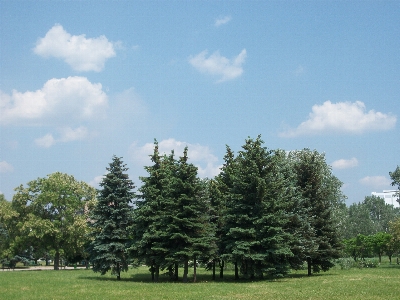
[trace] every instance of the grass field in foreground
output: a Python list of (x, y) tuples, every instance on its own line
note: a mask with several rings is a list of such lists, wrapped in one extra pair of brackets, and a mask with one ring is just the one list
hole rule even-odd
[(335, 268), (327, 272), (309, 277), (305, 276), (306, 271), (292, 273), (285, 278), (277, 280), (252, 281), (244, 280), (234, 281), (232, 273), (228, 272), (223, 281), (211, 281), (211, 273), (199, 268), (198, 283), (167, 282), (166, 278), (162, 277), (160, 283), (150, 283), (150, 275), (147, 268), (130, 269), (128, 273), (122, 273), (122, 278), (120, 282), (109, 274), (102, 276), (90, 270), (65, 270), (55, 271), (51, 270), (35, 271), (8, 271), (0, 272), (0, 299), (146, 299), (286, 299), (400, 299), (400, 265), (383, 265), (377, 268), (371, 268), (342, 270)]

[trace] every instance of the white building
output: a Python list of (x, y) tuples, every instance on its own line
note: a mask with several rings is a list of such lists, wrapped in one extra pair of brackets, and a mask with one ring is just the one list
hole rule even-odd
[(382, 190), (384, 191), (380, 193), (378, 192), (372, 192), (372, 194), (370, 195), (380, 197), (384, 199), (386, 204), (390, 204), (394, 206), (395, 207), (400, 207), (398, 200), (397, 202), (398, 197), (397, 190)]

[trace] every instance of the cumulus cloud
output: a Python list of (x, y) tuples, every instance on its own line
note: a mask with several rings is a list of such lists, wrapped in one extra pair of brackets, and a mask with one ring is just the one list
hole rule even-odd
[[(220, 171), (220, 165), (218, 165), (218, 159), (211, 151), (209, 147), (196, 144), (192, 144), (175, 140), (171, 138), (159, 142), (159, 152), (162, 154), (170, 154), (173, 149), (176, 157), (181, 156), (185, 147), (188, 146), (188, 153), (189, 161), (198, 167), (198, 173), (200, 177), (215, 177)], [(142, 166), (151, 164), (150, 157), (154, 149), (154, 143), (147, 143), (142, 146), (138, 146), (135, 142), (131, 147), (131, 151), (132, 157), (135, 163)]]
[(12, 172), (14, 169), (12, 165), (5, 161), (0, 161), (0, 173), (5, 173)]
[(106, 60), (116, 55), (114, 45), (103, 35), (96, 38), (86, 38), (85, 34), (79, 35), (72, 35), (63, 29), (62, 25), (56, 24), (46, 33), (45, 37), (38, 39), (36, 46), (33, 50), (35, 54), (45, 57), (54, 57), (62, 59), (76, 71), (94, 71), (99, 72), (103, 69)]
[(54, 138), (52, 134), (47, 134), (41, 138), (35, 139), (35, 144), (40, 147), (47, 148), (51, 147), (57, 143), (64, 143), (79, 140), (83, 140), (87, 137), (89, 133), (87, 128), (83, 126), (80, 126), (79, 128), (73, 129), (69, 127), (60, 128), (58, 131), (59, 135), (58, 139)]
[(17, 125), (42, 125), (48, 123), (53, 123), (68, 122), (71, 120), (86, 120), (105, 115), (105, 110), (107, 107), (108, 96), (102, 91), (102, 84), (93, 84), (86, 77), (72, 77), (57, 79), (51, 79), (45, 83), (41, 89), (35, 91), (19, 92), (14, 89), (10, 95), (0, 91), (0, 125), (12, 124)]
[(232, 20), (231, 16), (222, 16), (218, 18), (215, 21), (214, 25), (217, 27), (221, 26), (222, 25), (226, 24)]
[(60, 131), (61, 131), (61, 134), (60, 141), (65, 142), (73, 141), (77, 140), (81, 140), (85, 139), (88, 135), (88, 130), (86, 127), (82, 126), (79, 127), (75, 129), (73, 129), (69, 127), (62, 128)]
[(356, 134), (360, 134), (369, 131), (382, 131), (392, 129), (396, 123), (396, 115), (380, 113), (373, 110), (367, 111), (364, 103), (360, 101), (353, 102), (345, 102), (331, 103), (329, 100), (320, 105), (314, 105), (308, 119), (300, 124), (296, 129), (289, 129), (279, 135), (283, 137), (294, 137), (302, 135), (309, 135), (320, 134), (330, 132), (334, 132)]
[(345, 169), (352, 168), (358, 166), (358, 162), (357, 158), (354, 157), (350, 159), (341, 159), (337, 160), (332, 163), (332, 167), (335, 169)]
[(195, 56), (191, 56), (189, 59), (189, 63), (200, 72), (220, 77), (218, 82), (222, 82), (234, 79), (242, 75), (243, 71), (242, 65), (245, 61), (246, 55), (246, 49), (243, 49), (240, 54), (233, 58), (229, 59), (225, 57), (220, 55), (218, 51), (215, 52), (206, 58), (209, 51), (205, 50)]
[(35, 139), (35, 144), (40, 147), (47, 148), (48, 148), (54, 145), (56, 142), (52, 134), (46, 134), (46, 135), (40, 138)]
[(359, 180), (359, 184), (360, 183), (363, 185), (368, 186), (372, 188), (379, 189), (383, 189), (389, 187), (390, 187), (391, 182), (390, 179), (389, 179), (384, 176), (368, 176)]
[(93, 187), (98, 188), (100, 183), (104, 177), (104, 175), (99, 175), (101, 176), (97, 176), (92, 179), (88, 184), (92, 186)]

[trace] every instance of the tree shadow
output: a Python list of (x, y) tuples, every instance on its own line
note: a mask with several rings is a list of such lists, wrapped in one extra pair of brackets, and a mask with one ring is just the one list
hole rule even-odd
[(171, 280), (167, 274), (160, 274), (159, 278), (157, 282), (151, 280), (151, 273), (138, 273), (136, 274), (128, 274), (130, 275), (124, 278), (122, 273), (120, 281), (115, 277), (108, 277), (111, 275), (97, 276), (78, 276), (79, 279), (99, 281), (131, 282), (135, 282), (145, 284), (169, 283), (174, 284), (180, 283), (182, 284), (193, 283), (197, 284), (202, 283), (220, 283), (247, 284), (253, 282), (285, 282), (288, 280), (292, 279), (320, 277), (333, 276), (337, 274), (325, 273), (317, 273), (310, 276), (306, 274), (289, 274), (286, 276), (278, 278), (265, 277), (263, 278), (252, 278), (254, 279), (240, 277), (239, 279), (235, 279), (234, 275), (230, 274), (226, 275), (222, 278), (216, 277), (214, 281), (211, 274), (197, 274), (196, 278), (196, 282), (193, 282), (193, 277), (191, 273), (188, 277), (188, 281), (185, 283), (180, 275), (178, 280)]

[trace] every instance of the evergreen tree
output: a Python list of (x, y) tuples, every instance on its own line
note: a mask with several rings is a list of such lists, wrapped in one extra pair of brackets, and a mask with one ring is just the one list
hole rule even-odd
[(196, 270), (197, 260), (201, 255), (206, 256), (211, 256), (216, 249), (215, 242), (215, 233), (209, 221), (208, 209), (209, 205), (202, 196), (202, 187), (199, 179), (197, 176), (197, 167), (188, 162), (188, 148), (186, 147), (182, 157), (176, 162), (175, 177), (173, 183), (173, 202), (170, 202), (168, 211), (175, 213), (171, 215), (166, 227), (166, 234), (169, 238), (170, 246), (167, 260), (175, 264), (182, 262), (184, 266), (183, 277), (183, 281), (187, 282), (189, 260), (193, 260), (194, 270), (194, 282), (196, 279)]
[(398, 187), (397, 194), (397, 200), (400, 205), (400, 166), (397, 166), (394, 172), (389, 172), (390, 177), (392, 180), (391, 186), (396, 186)]
[(140, 177), (143, 183), (139, 190), (138, 201), (136, 201), (136, 208), (134, 212), (134, 223), (133, 230), (134, 242), (131, 248), (136, 258), (150, 267), (153, 281), (158, 281), (159, 272), (160, 268), (170, 267), (170, 264), (165, 259), (168, 252), (170, 242), (168, 237), (165, 232), (166, 226), (166, 220), (171, 213), (169, 211), (168, 200), (172, 197), (171, 182), (173, 174), (174, 161), (172, 153), (169, 157), (159, 155), (158, 143), (155, 139), (154, 146), (154, 151), (151, 157), (152, 166), (146, 166), (145, 169), (148, 173), (148, 177)]
[(208, 196), (210, 203), (210, 207), (209, 214), (210, 222), (213, 226), (215, 231), (216, 243), (217, 250), (208, 262), (207, 267), (208, 269), (212, 269), (212, 279), (215, 280), (216, 265), (218, 263), (220, 278), (223, 278), (223, 273), (225, 265), (221, 255), (223, 255), (221, 251), (223, 248), (224, 222), (225, 204), (221, 186), (220, 175), (215, 178), (207, 181), (207, 186)]
[(344, 197), (340, 190), (342, 184), (331, 172), (330, 168), (325, 161), (324, 155), (317, 152), (306, 149), (299, 151), (294, 151), (289, 154), (292, 164), (293, 170), (296, 175), (296, 184), (300, 189), (301, 193), (305, 200), (303, 204), (308, 213), (308, 219), (312, 228), (315, 232), (311, 248), (305, 249), (305, 253), (311, 258), (313, 271), (318, 272), (321, 270), (325, 271), (333, 266), (332, 259), (339, 258), (341, 246), (337, 223), (333, 215), (334, 209), (340, 205), (343, 201)]
[(262, 277), (264, 273), (270, 276), (281, 276), (288, 272), (288, 259), (292, 254), (289, 246), (290, 234), (284, 230), (289, 221), (286, 211), (289, 199), (285, 194), (286, 179), (279, 172), (279, 166), (273, 152), (262, 146), (263, 142), (260, 136), (255, 140), (247, 139), (242, 151), (239, 151), (238, 156), (234, 158), (228, 147), (225, 164), (222, 169), (223, 179), (227, 189), (225, 220), (224, 257), (232, 261), (235, 265), (235, 278), (238, 278), (238, 268), (245, 277), (252, 278), (256, 276)]
[(113, 156), (112, 161), (107, 169), (108, 172), (102, 180), (100, 184), (101, 190), (98, 191), (98, 200), (90, 219), (89, 224), (92, 229), (92, 234), (93, 240), (90, 246), (90, 255), (94, 272), (99, 272), (103, 275), (111, 270), (112, 274), (117, 276), (120, 281), (120, 272), (128, 270), (127, 244), (130, 238), (127, 229), (132, 223), (132, 209), (130, 205), (134, 196), (132, 191), (134, 184), (129, 178), (128, 174), (125, 173), (128, 169), (119, 157)]
[[(224, 162), (220, 172), (215, 178), (212, 191), (212, 200), (211, 204), (216, 216), (212, 220), (216, 225), (216, 233), (218, 249), (218, 256), (217, 260), (219, 264), (220, 272), (220, 278), (223, 278), (223, 274), (226, 260), (232, 261), (232, 256), (226, 251), (227, 245), (231, 240), (226, 238), (229, 231), (227, 224), (226, 226), (227, 216), (227, 203), (230, 203), (230, 199), (232, 195), (233, 180), (235, 172), (235, 166), (234, 161), (235, 157), (233, 152), (227, 144), (226, 149), (226, 153), (224, 157)], [(235, 278), (238, 279), (238, 272), (237, 265), (235, 265)]]

